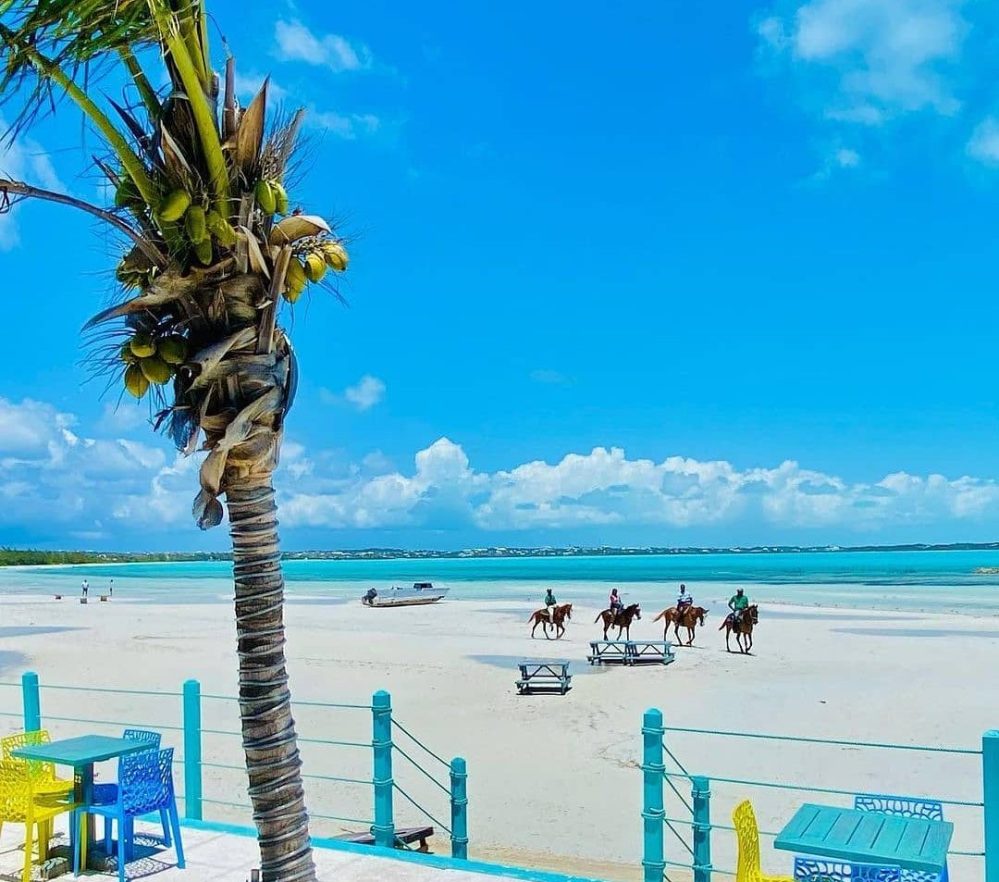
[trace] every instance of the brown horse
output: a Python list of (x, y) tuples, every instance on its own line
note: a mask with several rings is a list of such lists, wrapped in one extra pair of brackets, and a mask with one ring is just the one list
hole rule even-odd
[(594, 623), (603, 620), (604, 641), (608, 639), (607, 634), (610, 627), (618, 627), (617, 639), (621, 638), (622, 632), (626, 633), (626, 639), (630, 639), (630, 626), (633, 620), (641, 618), (640, 604), (632, 604), (616, 613), (609, 608), (601, 612), (594, 621)]
[(552, 614), (547, 607), (534, 612), (529, 619), (528, 624), (533, 624), (531, 635), (534, 639), (537, 626), (542, 625), (546, 639), (551, 639), (548, 634), (548, 628), (550, 624), (556, 631), (556, 639), (561, 638), (565, 632), (564, 622), (571, 619), (572, 603), (556, 606)]
[(735, 632), (740, 652), (747, 654), (751, 652), (753, 644), (752, 633), (754, 625), (758, 624), (758, 606), (754, 604), (739, 612), (730, 614), (725, 620), (719, 630), (726, 629), (726, 650), (730, 652), (729, 640), (731, 632)]
[[(702, 607), (687, 606), (681, 613), (675, 606), (664, 610), (652, 621), (665, 620), (663, 640), (668, 640), (669, 625), (673, 624), (675, 639), (679, 645), (693, 646), (696, 625), (704, 626), (704, 618), (708, 614), (708, 610)], [(688, 639), (685, 645), (678, 634), (680, 626), (686, 627)]]

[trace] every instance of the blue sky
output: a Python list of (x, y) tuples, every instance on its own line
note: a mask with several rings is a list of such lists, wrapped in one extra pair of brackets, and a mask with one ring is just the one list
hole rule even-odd
[[(312, 158), (292, 200), (338, 221), (352, 241), (346, 308), (317, 296), (287, 315), (305, 371), (279, 480), (287, 547), (423, 547), (589, 543), (666, 545), (991, 540), (999, 535), (999, 416), (996, 404), (995, 220), (999, 203), (999, 94), (996, 87), (999, 12), (974, 0), (813, 0), (809, 2), (651, 3), (441, 4), (236, 4), (211, 4), (238, 62), (245, 97), (268, 71), (286, 107), (307, 106)], [(197, 463), (184, 462), (143, 424), (146, 412), (85, 382), (78, 328), (106, 300), (116, 251), (88, 220), (45, 205), (24, 205), (0, 223), (0, 265), (6, 285), (8, 369), (0, 379), (0, 542), (103, 548), (224, 548), (224, 528), (201, 536), (189, 519)], [(0, 154), (2, 172), (96, 198), (93, 174), (80, 172), (97, 145), (70, 106)]]

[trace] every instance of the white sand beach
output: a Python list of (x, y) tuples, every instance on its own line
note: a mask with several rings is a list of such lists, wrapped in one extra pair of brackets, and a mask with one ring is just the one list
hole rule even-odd
[[(677, 663), (665, 668), (590, 668), (585, 661), (589, 640), (600, 635), (593, 607), (578, 607), (563, 641), (530, 640), (526, 621), (533, 606), (520, 602), (446, 602), (435, 606), (377, 610), (319, 599), (287, 605), (288, 647), (295, 699), (367, 704), (374, 689), (390, 690), (397, 719), (442, 756), (468, 758), (470, 854), (477, 858), (608, 879), (638, 879), (641, 859), (641, 723), (646, 708), (662, 708), (668, 725), (976, 749), (984, 730), (999, 726), (995, 698), (999, 677), (999, 629), (994, 620), (960, 615), (763, 606), (752, 657), (725, 653), (719, 606), (714, 609), (694, 648), (679, 648)], [(234, 694), (235, 658), (231, 609), (225, 602), (171, 605), (116, 599), (107, 603), (7, 595), (0, 599), (0, 680), (13, 683), (24, 668), (36, 670), (44, 684), (178, 691), (185, 678), (198, 678), (206, 694)], [(671, 733), (666, 740), (689, 773), (790, 782), (837, 789), (920, 794), (970, 801), (981, 800), (981, 772), (977, 757), (800, 745)], [(181, 698), (80, 694), (44, 689), (42, 715), (179, 726)], [(720, 783), (712, 788), (713, 821), (726, 824), (734, 803), (745, 795), (755, 799), (762, 828), (777, 829), (807, 796)], [(572, 661), (573, 689), (567, 696), (517, 696), (515, 661), (524, 656), (562, 657)], [(300, 737), (370, 741), (370, 715), (364, 711), (328, 711), (304, 706), (297, 711)], [(370, 790), (312, 780), (308, 785), (312, 812), (363, 819), (370, 817)], [(370, 752), (305, 743), (306, 773), (367, 777)], [(409, 793), (447, 820), (446, 798), (397, 757), (396, 778)], [(246, 793), (240, 772), (208, 768), (204, 794), (219, 801), (244, 802)], [(956, 823), (955, 848), (981, 850), (980, 810), (947, 807)], [(205, 761), (239, 766), (241, 759), (238, 738), (208, 735), (205, 741)], [(204, 726), (221, 730), (239, 729), (234, 704), (206, 699)], [(715, 831), (715, 865), (731, 866), (731, 833)], [(248, 818), (241, 810), (206, 804), (205, 816), (236, 822)], [(955, 881), (975, 879), (981, 864), (958, 859), (950, 873)], [(648, 607), (631, 636), (661, 639)], [(765, 867), (787, 873), (791, 858), (764, 846)], [(0, 689), (0, 711), (18, 711), (19, 691)], [(333, 835), (359, 826), (318, 820), (315, 833)], [(51, 731), (68, 735), (88, 730), (85, 724), (49, 722)], [(668, 856), (681, 860), (683, 847), (667, 838)], [(400, 824), (420, 816), (400, 804)], [(167, 731), (165, 742), (180, 747), (180, 732)], [(3, 716), (2, 727), (13, 729), (17, 720)], [(674, 798), (668, 811), (683, 817)]]

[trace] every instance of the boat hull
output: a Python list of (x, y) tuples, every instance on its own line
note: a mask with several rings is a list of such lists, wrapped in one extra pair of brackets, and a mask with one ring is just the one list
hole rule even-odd
[(381, 608), (420, 605), (428, 605), (440, 601), (445, 595), (438, 595), (438, 596), (415, 598), (401, 598), (395, 599), (391, 598), (385, 599), (377, 597), (371, 602), (362, 600), (362, 604), (375, 608)]
[(375, 608), (423, 605), (427, 605), (438, 602), (446, 596), (448, 589), (436, 589), (431, 587), (424, 589), (400, 588), (391, 589), (381, 593), (370, 599), (364, 596), (361, 600), (363, 605)]

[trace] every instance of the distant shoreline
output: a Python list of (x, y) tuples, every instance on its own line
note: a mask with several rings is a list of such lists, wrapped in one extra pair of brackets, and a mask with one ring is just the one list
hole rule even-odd
[[(674, 548), (653, 546), (638, 548), (605, 546), (529, 547), (519, 548), (497, 547), (457, 550), (416, 550), (380, 548), (350, 550), (290, 551), (282, 554), (285, 561), (306, 561), (337, 560), (354, 561), (377, 560), (478, 559), (506, 559), (560, 557), (609, 557), (688, 556), (828, 553), (864, 553), (970, 551), (999, 551), (999, 542), (970, 543), (838, 546), (810, 546), (692, 547)], [(0, 550), (0, 567), (57, 566), (145, 563), (232, 562), (231, 552), (104, 552), (22, 550), (6, 548)]]

